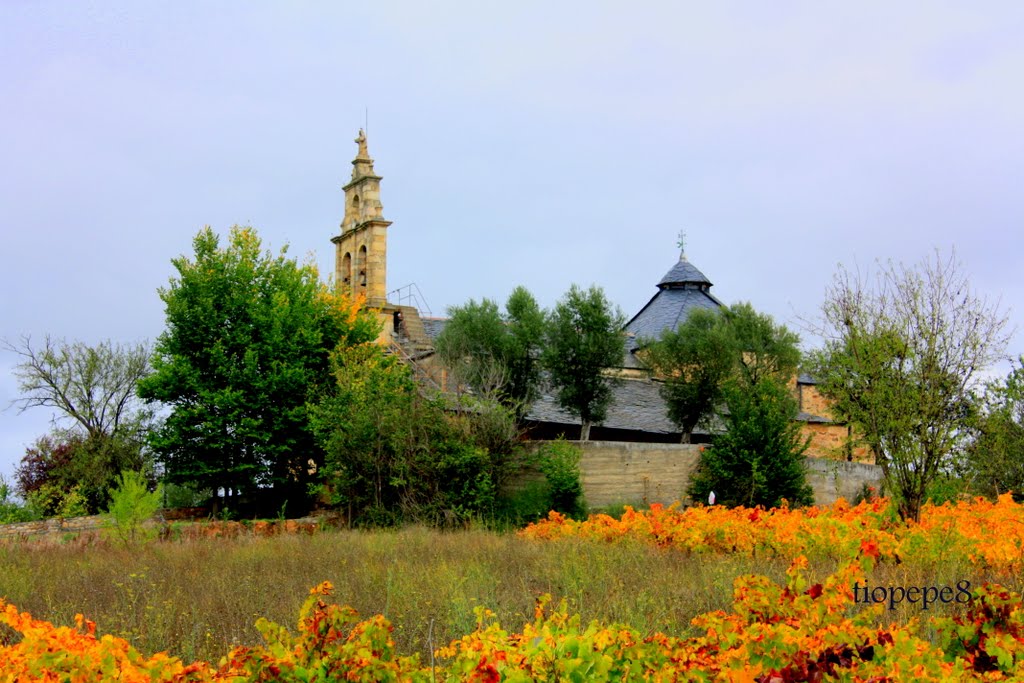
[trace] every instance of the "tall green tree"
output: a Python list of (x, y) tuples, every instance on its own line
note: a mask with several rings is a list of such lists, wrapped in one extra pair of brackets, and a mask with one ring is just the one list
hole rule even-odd
[(917, 520), (929, 486), (962, 448), (970, 431), (978, 372), (1000, 358), (1008, 340), (1005, 315), (992, 303), (973, 291), (954, 254), (944, 257), (939, 253), (914, 267), (891, 263), (879, 267), (873, 281), (841, 267), (826, 295), (816, 332), (824, 339), (824, 347), (814, 355), (809, 368), (817, 379), (820, 392), (833, 401), (835, 414), (851, 423), (874, 455), (883, 472), (887, 489), (897, 497), (902, 518)]
[(717, 503), (729, 506), (776, 507), (785, 499), (791, 504), (809, 505), (814, 503), (812, 489), (806, 482), (804, 454), (809, 443), (801, 435), (800, 425), (793, 418), (797, 411), (796, 402), (786, 384), (777, 377), (765, 374), (753, 382), (733, 381), (726, 386), (723, 392), (728, 411), (721, 415), (726, 428), (724, 432), (715, 436), (711, 447), (703, 451), (687, 490), (693, 500), (702, 501), (714, 490)]
[(969, 479), (973, 480), (974, 487), (984, 494), (995, 496), (1010, 492), (1018, 503), (1024, 501), (1024, 357), (1020, 357), (1007, 376), (1000, 380), (989, 383), (981, 400), (982, 404), (973, 439), (966, 451), (966, 472)]
[(659, 389), (668, 409), (668, 416), (681, 430), (683, 443), (689, 443), (694, 429), (713, 414), (722, 401), (725, 382), (735, 370), (737, 354), (735, 337), (727, 325), (725, 316), (718, 310), (699, 309), (691, 312), (684, 323), (675, 330), (666, 330), (659, 340), (647, 346), (642, 356), (647, 365), (664, 380)]
[(507, 343), (507, 331), (503, 317), (497, 303), (486, 298), (479, 302), (471, 299), (462, 306), (449, 307), (448, 312), (449, 319), (436, 341), (435, 347), (441, 359), (452, 372), (453, 378), (458, 385), (465, 385), (479, 395), (492, 395), (500, 391), (507, 385), (509, 373), (504, 361)]
[(435, 346), (444, 363), (453, 370), (457, 382), (471, 387), (478, 395), (495, 397), (521, 417), (537, 397), (540, 375), (540, 352), (544, 334), (544, 314), (530, 292), (521, 286), (515, 289), (507, 300), (503, 314), (495, 301), (484, 299), (478, 303), (472, 299), (462, 306), (449, 308), (449, 320)]
[(545, 332), (545, 314), (531, 293), (520, 285), (514, 289), (506, 302), (506, 321), (509, 334), (505, 360), (509, 373), (507, 393), (515, 403), (513, 407), (521, 416), (537, 398), (541, 379), (541, 356)]
[[(808, 445), (795, 418), (799, 408), (787, 385), (800, 363), (799, 337), (767, 315), (758, 312), (748, 303), (739, 303), (706, 316), (699, 311), (694, 325), (680, 327), (680, 334), (688, 333), (685, 343), (702, 353), (682, 358), (687, 364), (675, 367), (675, 383), (685, 386), (701, 381), (697, 388), (702, 392), (692, 404), (705, 412), (717, 415), (726, 429), (713, 437), (711, 447), (702, 451), (688, 491), (693, 500), (704, 500), (712, 490), (719, 504), (775, 506), (783, 499), (800, 505), (813, 503), (813, 497), (806, 483), (804, 454)], [(706, 358), (713, 364), (711, 370), (694, 369), (692, 364)]]
[(800, 342), (799, 336), (784, 325), (776, 323), (770, 315), (757, 312), (749, 302), (743, 302), (732, 305), (723, 311), (726, 324), (734, 341), (739, 379), (752, 386), (765, 377), (773, 377), (784, 382), (790, 380), (796, 372), (801, 361)]
[(581, 419), (581, 440), (588, 440), (592, 424), (604, 421), (612, 397), (612, 385), (618, 381), (605, 370), (621, 365), (624, 351), (623, 334), (624, 317), (621, 311), (610, 304), (601, 288), (594, 286), (585, 291), (575, 284), (557, 304), (548, 318), (546, 344), (542, 358), (556, 391), (559, 405)]
[(774, 377), (786, 382), (796, 371), (800, 360), (799, 337), (783, 325), (776, 324), (770, 316), (758, 313), (749, 303), (743, 302), (721, 309), (692, 311), (684, 322), (674, 331), (666, 331), (659, 340), (646, 346), (643, 359), (663, 380), (661, 393), (667, 404), (669, 416), (683, 431), (683, 441), (687, 443), (694, 427), (714, 414), (722, 405), (727, 385), (738, 382), (746, 386), (753, 386), (764, 377)]
[(320, 281), (315, 266), (262, 250), (260, 239), (251, 227), (232, 227), (225, 247), (208, 226), (193, 239), (194, 256), (172, 259), (177, 276), (159, 293), (166, 306), (167, 329), (158, 338), (153, 359), (154, 373), (139, 384), (139, 395), (149, 402), (158, 401), (170, 407), (170, 413), (151, 441), (171, 483), (191, 484), (232, 495), (272, 486), (297, 498), (307, 487), (311, 465), (323, 464), (323, 456), (310, 427), (306, 403), (332, 388), (328, 359), (333, 349), (375, 339), (379, 325), (355, 304), (333, 293)]

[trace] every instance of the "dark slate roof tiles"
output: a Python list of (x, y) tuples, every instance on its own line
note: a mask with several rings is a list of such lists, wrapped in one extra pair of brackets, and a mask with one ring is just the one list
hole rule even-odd
[(794, 419), (798, 421), (816, 424), (835, 424), (834, 421), (826, 417), (819, 416), (805, 412), (799, 412)]
[(684, 258), (681, 258), (666, 274), (658, 283), (659, 287), (668, 285), (689, 283), (700, 284), (711, 286), (712, 284), (703, 273)]
[[(626, 379), (612, 389), (613, 399), (608, 411), (607, 419), (601, 423), (603, 427), (634, 430), (641, 430), (654, 433), (671, 434), (678, 433), (678, 429), (667, 417), (666, 405), (659, 392), (659, 383), (648, 380), (638, 380)], [(579, 424), (579, 418), (560, 408), (554, 395), (545, 392), (531, 407), (525, 419), (532, 421), (565, 424)]]
[(641, 346), (641, 340), (654, 340), (659, 338), (665, 329), (676, 330), (694, 308), (718, 309), (722, 304), (708, 292), (696, 288), (692, 289), (661, 289), (655, 295), (627, 324), (625, 328), (627, 333), (632, 333), (631, 350)]

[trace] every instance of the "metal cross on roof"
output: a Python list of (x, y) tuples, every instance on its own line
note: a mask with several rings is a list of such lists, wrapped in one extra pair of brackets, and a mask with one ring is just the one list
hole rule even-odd
[(677, 244), (680, 250), (680, 257), (681, 259), (685, 258), (685, 247), (686, 235), (685, 231), (681, 230), (678, 235), (678, 239)]

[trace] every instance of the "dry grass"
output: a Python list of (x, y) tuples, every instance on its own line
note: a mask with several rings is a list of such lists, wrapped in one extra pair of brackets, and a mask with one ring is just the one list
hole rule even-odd
[[(334, 582), (336, 602), (353, 605), (361, 614), (384, 613), (395, 626), (394, 636), (401, 653), (424, 653), (474, 629), (473, 607), (481, 604), (495, 611), (504, 626), (515, 629), (532, 619), (534, 599), (545, 592), (566, 600), (584, 619), (625, 622), (643, 631), (686, 632), (694, 615), (730, 606), (733, 579), (740, 574), (761, 573), (781, 582), (788, 562), (782, 559), (692, 556), (631, 543), (605, 544), (575, 540), (538, 542), (481, 530), (447, 533), (421, 528), (382, 532), (343, 531), (265, 538), (207, 539), (148, 544), (132, 550), (104, 543), (53, 545), (14, 544), (0, 547), (0, 595), (36, 616), (69, 626), (79, 611), (97, 622), (99, 631), (124, 636), (145, 653), (166, 650), (189, 661), (199, 658), (216, 661), (234, 644), (254, 644), (260, 639), (252, 624), (260, 615), (292, 627), (308, 589), (326, 579)], [(873, 585), (953, 585), (962, 578), (978, 584), (984, 577), (971, 568), (949, 563), (940, 567), (881, 566), (873, 579)], [(898, 623), (922, 614), (920, 608), (907, 606), (885, 616)], [(811, 574), (821, 578), (835, 567), (824, 564), (812, 566)], [(1018, 579), (1002, 581), (1019, 591)]]

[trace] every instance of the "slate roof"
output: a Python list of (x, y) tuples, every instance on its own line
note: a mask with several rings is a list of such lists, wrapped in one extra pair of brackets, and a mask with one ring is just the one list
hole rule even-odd
[(689, 262), (685, 257), (681, 257), (680, 259), (666, 275), (658, 282), (659, 288), (663, 285), (669, 286), (673, 285), (690, 283), (697, 284), (704, 284), (710, 287), (712, 284), (703, 273)]
[[(660, 384), (651, 380), (625, 379), (619, 385), (612, 388), (613, 398), (609, 407), (606, 420), (599, 424), (608, 428), (635, 430), (665, 434), (677, 434), (680, 430), (666, 417), (667, 409), (659, 391)], [(579, 425), (579, 418), (560, 408), (554, 395), (545, 391), (533, 404), (525, 419), (531, 421), (573, 425)], [(695, 433), (704, 433), (697, 429)]]
[[(648, 303), (625, 327), (626, 333), (631, 333), (635, 340), (659, 338), (664, 330), (669, 329), (675, 330), (687, 317), (690, 311), (697, 308), (718, 309), (722, 304), (708, 292), (695, 289), (665, 289), (659, 291)], [(635, 343), (630, 348), (635, 348), (639, 344)]]
[(703, 273), (683, 256), (658, 283), (658, 291), (649, 301), (625, 326), (627, 337), (624, 367), (640, 367), (634, 356), (636, 350), (642, 346), (644, 341), (658, 339), (665, 330), (674, 330), (685, 321), (691, 311), (698, 308), (714, 310), (724, 305), (709, 292), (712, 284)]
[(798, 421), (816, 424), (835, 424), (834, 421), (826, 417), (820, 416), (805, 412), (799, 412), (794, 419)]

